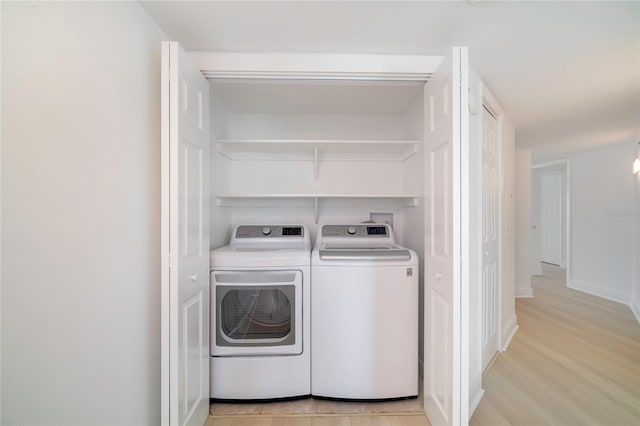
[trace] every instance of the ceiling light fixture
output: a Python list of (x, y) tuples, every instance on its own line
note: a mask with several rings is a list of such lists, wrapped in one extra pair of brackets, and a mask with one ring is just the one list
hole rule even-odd
[(640, 158), (636, 158), (633, 163), (633, 173), (636, 174), (640, 173)]

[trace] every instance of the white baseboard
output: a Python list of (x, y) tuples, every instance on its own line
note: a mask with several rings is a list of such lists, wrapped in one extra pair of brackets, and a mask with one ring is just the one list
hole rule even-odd
[(631, 303), (629, 306), (631, 310), (635, 317), (636, 321), (640, 324), (640, 307), (636, 306), (635, 306)]
[(485, 392), (481, 387), (471, 400), (469, 412), (469, 419), (472, 417), (480, 402)]
[(530, 298), (534, 297), (533, 294), (532, 288), (517, 288), (516, 286), (515, 291), (515, 297), (518, 298)]
[(610, 300), (628, 305), (630, 304), (631, 295), (615, 290), (610, 289), (606, 287), (573, 279), (567, 280), (567, 287), (589, 294)]
[(506, 351), (508, 348), (519, 327), (517, 323), (517, 316), (514, 314), (508, 322), (503, 329), (502, 336), (508, 336), (503, 340), (502, 351)]

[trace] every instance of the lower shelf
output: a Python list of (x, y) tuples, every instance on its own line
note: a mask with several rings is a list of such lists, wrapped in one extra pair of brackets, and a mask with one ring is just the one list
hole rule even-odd
[(420, 196), (415, 194), (404, 194), (400, 195), (390, 194), (359, 194), (355, 195), (351, 194), (227, 194), (216, 196), (216, 205), (224, 207), (309, 207), (314, 209), (315, 215), (315, 222), (318, 223), (319, 210), (320, 206), (349, 207), (369, 206), (374, 207), (410, 207), (417, 206)]

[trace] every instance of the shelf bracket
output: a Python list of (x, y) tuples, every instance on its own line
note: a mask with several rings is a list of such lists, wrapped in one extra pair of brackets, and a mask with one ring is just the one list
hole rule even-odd
[(318, 197), (314, 197), (314, 212), (315, 224), (318, 224), (319, 216), (319, 199)]
[[(316, 181), (318, 180), (319, 172), (319, 155), (318, 148), (316, 145), (314, 148), (314, 180)], [(317, 203), (317, 198), (316, 201)]]

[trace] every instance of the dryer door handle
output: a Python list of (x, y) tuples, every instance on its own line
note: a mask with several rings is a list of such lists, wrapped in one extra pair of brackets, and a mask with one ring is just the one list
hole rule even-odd
[(189, 277), (192, 282), (197, 282), (198, 278), (197, 274), (193, 274)]

